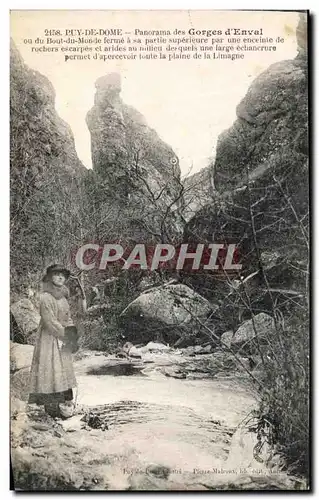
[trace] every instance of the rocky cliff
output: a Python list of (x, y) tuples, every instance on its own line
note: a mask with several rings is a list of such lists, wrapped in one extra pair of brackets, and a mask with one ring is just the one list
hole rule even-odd
[(237, 107), (237, 119), (231, 128), (221, 135), (218, 142), (216, 160), (214, 166), (214, 179), (217, 190), (223, 191), (236, 188), (247, 183), (247, 174), (253, 182), (263, 178), (271, 171), (277, 175), (285, 174), (290, 162), (295, 160), (294, 172), (302, 173), (303, 160), (307, 157), (307, 78), (306, 61), (304, 57), (298, 57), (293, 60), (283, 61), (272, 65), (255, 80), (248, 90), (247, 94)]
[[(297, 30), (298, 54), (295, 59), (280, 62), (273, 65), (256, 78), (237, 108), (237, 118), (234, 124), (219, 137), (215, 162), (212, 168), (212, 174), (216, 191), (211, 203), (199, 210), (186, 226), (184, 233), (184, 241), (236, 242), (242, 252), (244, 276), (256, 271), (260, 279), (257, 283), (260, 295), (263, 285), (296, 293), (307, 286), (308, 234), (308, 113), (306, 41), (307, 37), (305, 15), (301, 14)], [(208, 295), (220, 295), (220, 282), (212, 275), (193, 279), (195, 286), (208, 288)], [(229, 285), (222, 286), (229, 294)]]
[(119, 208), (125, 216), (126, 223), (123, 216), (122, 233), (134, 238), (141, 238), (154, 237), (158, 240), (169, 240), (181, 230), (181, 221), (178, 215), (178, 211), (181, 203), (182, 186), (180, 182), (180, 170), (177, 157), (171, 147), (164, 143), (153, 129), (148, 126), (143, 116), (134, 108), (125, 104), (121, 98), (121, 80), (120, 75), (113, 73), (97, 79), (94, 106), (87, 114), (87, 122), (91, 135), (92, 158), (93, 164), (93, 177), (92, 182), (98, 183), (103, 191), (103, 199), (105, 203), (112, 198), (112, 203), (118, 203)]
[(198, 211), (210, 202), (214, 196), (214, 186), (212, 173), (210, 167), (207, 167), (202, 169), (194, 174), (187, 177), (183, 180), (184, 187), (183, 204), (183, 215), (186, 221), (192, 218), (195, 214)]
[(86, 170), (77, 157), (72, 133), (69, 126), (59, 117), (55, 109), (55, 94), (53, 86), (46, 77), (26, 66), (14, 44), (12, 42), (10, 62), (10, 94), (11, 188), (11, 264), (13, 289), (25, 284), (53, 258), (63, 259), (68, 245), (66, 238), (67, 232), (71, 227), (77, 232), (76, 215), (79, 210), (79, 200), (78, 185)]

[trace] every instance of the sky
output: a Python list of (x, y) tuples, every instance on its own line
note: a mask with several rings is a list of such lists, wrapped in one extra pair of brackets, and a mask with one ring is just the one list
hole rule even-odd
[[(231, 126), (236, 118), (236, 107), (244, 96), (253, 80), (270, 65), (281, 60), (294, 58), (297, 53), (295, 30), (298, 22), (298, 14), (294, 12), (197, 11), (11, 11), (11, 35), (26, 64), (49, 78), (56, 91), (56, 111), (70, 125), (74, 135), (76, 148), (79, 158), (87, 168), (91, 168), (90, 134), (85, 121), (86, 114), (94, 104), (95, 82), (99, 77), (115, 71), (122, 75), (122, 98), (125, 103), (133, 106), (144, 115), (150, 127), (154, 128), (162, 139), (172, 147), (179, 159), (182, 175), (194, 173), (206, 166), (214, 156), (218, 137), (221, 132)], [(284, 38), (284, 43), (277, 44), (277, 50), (272, 52), (245, 52), (245, 59), (236, 61), (222, 60), (132, 61), (64, 61), (61, 53), (31, 53), (31, 45), (23, 41), (30, 39), (43, 38), (45, 29), (83, 29), (120, 28), (127, 32), (138, 30), (171, 30), (178, 29), (187, 31), (191, 28), (198, 30), (237, 28), (246, 29), (263, 29), (264, 36), (275, 38), (279, 36)]]

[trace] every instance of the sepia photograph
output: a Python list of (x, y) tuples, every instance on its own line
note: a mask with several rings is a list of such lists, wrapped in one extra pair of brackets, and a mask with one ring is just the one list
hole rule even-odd
[(128, 491), (172, 492), (265, 491), (311, 491), (310, 358), (309, 71), (310, 11), (262, 10), (10, 10), (10, 442), (11, 490), (21, 492)]

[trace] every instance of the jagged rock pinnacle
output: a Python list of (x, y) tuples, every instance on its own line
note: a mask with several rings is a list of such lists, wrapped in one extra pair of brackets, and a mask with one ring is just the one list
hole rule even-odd
[(106, 91), (110, 90), (111, 91), (117, 91), (119, 94), (121, 91), (121, 75), (117, 73), (111, 73), (100, 78), (95, 82), (95, 86), (97, 90)]

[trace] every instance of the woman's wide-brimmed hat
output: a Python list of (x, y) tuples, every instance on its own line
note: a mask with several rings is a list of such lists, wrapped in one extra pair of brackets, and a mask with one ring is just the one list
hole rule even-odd
[(51, 278), (52, 275), (56, 273), (63, 273), (66, 279), (68, 279), (71, 273), (70, 272), (70, 271), (63, 266), (58, 264), (54, 264), (50, 266), (49, 266), (46, 271), (46, 275), (43, 277), (43, 281), (46, 281)]

